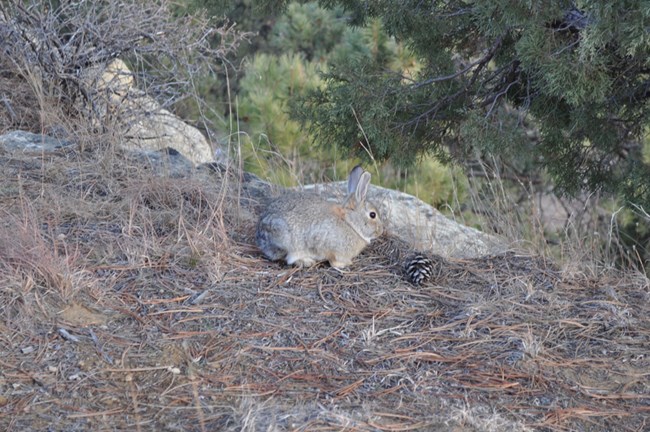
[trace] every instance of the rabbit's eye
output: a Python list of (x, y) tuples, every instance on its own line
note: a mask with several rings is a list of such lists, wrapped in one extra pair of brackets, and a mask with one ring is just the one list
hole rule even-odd
[(375, 219), (376, 217), (377, 216), (375, 212), (370, 212), (369, 215), (371, 219)]

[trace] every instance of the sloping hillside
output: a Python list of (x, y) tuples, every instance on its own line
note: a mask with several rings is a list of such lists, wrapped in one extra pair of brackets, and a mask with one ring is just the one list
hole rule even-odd
[(650, 413), (650, 289), (647, 278), (637, 274), (590, 270), (577, 263), (569, 269), (520, 251), (470, 260), (435, 259), (435, 277), (420, 287), (405, 282), (402, 265), (412, 251), (396, 239), (381, 239), (364, 252), (344, 274), (324, 265), (300, 270), (264, 260), (253, 243), (258, 197), (248, 195), (238, 172), (203, 167), (186, 177), (138, 156), (103, 151), (79, 153), (63, 149), (34, 155), (0, 150), (0, 424), (9, 430), (196, 430), (213, 431), (336, 430), (363, 431), (646, 430)]

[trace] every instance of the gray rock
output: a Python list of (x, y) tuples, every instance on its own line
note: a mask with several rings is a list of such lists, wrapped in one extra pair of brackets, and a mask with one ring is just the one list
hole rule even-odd
[(137, 162), (143, 165), (154, 173), (175, 178), (181, 178), (191, 176), (194, 170), (194, 164), (182, 154), (173, 148), (165, 148), (160, 150), (151, 150), (137, 149), (126, 152), (128, 158)]
[(279, 188), (263, 180), (251, 173), (240, 171), (235, 168), (230, 168), (226, 163), (212, 162), (199, 165), (196, 172), (209, 176), (214, 175), (221, 179), (228, 175), (232, 177), (231, 181), (235, 182), (241, 186), (241, 191), (242, 197), (249, 203), (248, 206), (255, 211), (258, 211), (265, 206)]
[(137, 88), (133, 74), (122, 59), (114, 59), (111, 63), (104, 65), (99, 64), (84, 70), (82, 75), (88, 87), (93, 89), (93, 106), (99, 109), (103, 116), (108, 116), (113, 119), (112, 126), (116, 128), (124, 139), (119, 140), (119, 146), (126, 150), (163, 150), (167, 148), (173, 148), (181, 153), (195, 165), (211, 162), (215, 160), (211, 145), (201, 132), (161, 106), (156, 100)]
[(71, 147), (75, 144), (69, 141), (40, 134), (36, 134), (25, 131), (15, 130), (0, 136), (0, 146), (10, 153), (20, 152), (23, 153), (40, 153), (57, 151), (67, 147)]

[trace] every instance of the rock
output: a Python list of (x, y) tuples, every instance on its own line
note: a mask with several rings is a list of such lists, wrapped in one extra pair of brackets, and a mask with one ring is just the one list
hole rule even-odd
[[(195, 164), (179, 152), (172, 148), (164, 148), (159, 150), (138, 149), (130, 150), (125, 153), (126, 158), (157, 175), (163, 175), (175, 178), (191, 176), (195, 170)], [(77, 149), (76, 145), (69, 141), (50, 136), (17, 130), (0, 135), (0, 150), (10, 153), (17, 154), (33, 155), (37, 156), (43, 153), (55, 153), (67, 149)]]
[(214, 160), (212, 149), (204, 136), (195, 128), (185, 123), (170, 112), (159, 107), (155, 99), (142, 95), (129, 101), (122, 107), (132, 113), (122, 117), (125, 121), (124, 132), (128, 138), (122, 146), (128, 149), (138, 149), (161, 150), (167, 148), (172, 148), (178, 151), (195, 164), (207, 163)]
[(74, 145), (69, 141), (56, 138), (45, 135), (31, 133), (31, 132), (16, 130), (0, 135), (0, 145), (8, 152), (36, 153), (51, 152), (66, 148)]
[(127, 157), (143, 165), (157, 175), (162, 175), (174, 178), (182, 178), (191, 176), (194, 170), (194, 164), (181, 153), (172, 148), (167, 148), (156, 151), (136, 149), (127, 153)]
[(96, 99), (94, 106), (99, 109), (102, 123), (119, 128), (119, 135), (126, 138), (119, 143), (123, 148), (131, 150), (160, 150), (172, 148), (179, 152), (196, 165), (214, 161), (213, 151), (207, 140), (199, 130), (187, 124), (167, 110), (162, 108), (154, 99), (135, 87), (133, 74), (122, 60), (117, 59), (102, 68), (98, 66), (87, 69), (84, 73), (89, 87), (93, 88)]
[[(97, 84), (94, 86), (98, 92), (103, 92), (105, 97), (113, 104), (117, 104), (122, 103), (125, 98), (135, 89), (135, 81), (132, 73), (126, 64), (120, 59), (114, 59), (101, 73), (98, 78)], [(88, 78), (101, 71), (92, 67), (87, 73)]]
[(252, 206), (259, 210), (266, 205), (268, 200), (272, 199), (279, 187), (273, 185), (261, 179), (254, 174), (231, 168), (229, 170), (226, 164), (218, 163), (214, 162), (197, 167), (197, 171), (208, 176), (215, 175), (222, 179), (227, 175), (232, 176), (231, 182), (236, 182), (241, 185), (241, 190), (245, 199), (250, 200)]

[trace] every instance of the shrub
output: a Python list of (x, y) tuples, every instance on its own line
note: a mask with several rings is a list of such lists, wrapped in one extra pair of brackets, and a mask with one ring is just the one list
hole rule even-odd
[[(115, 59), (121, 59), (129, 65), (139, 88), (156, 97), (163, 107), (171, 108), (175, 102), (187, 97), (187, 90), (198, 75), (218, 66), (242, 39), (230, 26), (212, 27), (208, 20), (199, 15), (176, 17), (170, 12), (170, 4), (167, 0), (108, 2), (81, 1), (73, 2), (8, 0), (0, 3), (0, 53), (9, 69), (2, 75), (3, 80), (21, 80), (29, 84), (34, 97), (21, 100), (39, 101), (39, 106), (30, 108), (41, 112), (40, 124), (32, 125), (32, 129), (41, 130), (48, 127), (85, 129), (101, 132), (110, 126), (101, 107), (97, 103), (100, 97), (97, 83), (106, 67)], [(17, 111), (22, 101), (10, 93), (2, 95), (7, 111)], [(211, 43), (216, 37), (218, 44)]]

